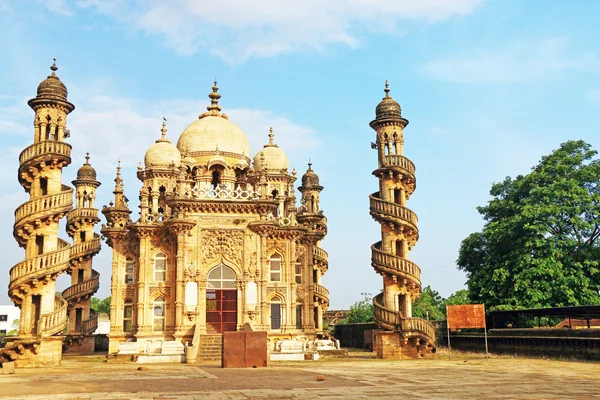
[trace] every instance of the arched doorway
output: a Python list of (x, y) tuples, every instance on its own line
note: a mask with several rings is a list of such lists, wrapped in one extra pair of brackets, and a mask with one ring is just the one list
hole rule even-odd
[(228, 331), (235, 331), (237, 323), (237, 301), (236, 274), (231, 268), (223, 264), (220, 264), (209, 271), (207, 279), (206, 300), (206, 315), (207, 331), (210, 333), (220, 333)]

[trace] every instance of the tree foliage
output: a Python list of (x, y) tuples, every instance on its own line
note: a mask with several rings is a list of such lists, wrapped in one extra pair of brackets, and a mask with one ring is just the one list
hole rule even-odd
[(426, 286), (422, 291), (418, 298), (412, 303), (412, 316), (430, 320), (442, 320), (445, 316), (445, 311), (444, 300), (437, 291), (433, 290), (430, 286)]
[(571, 306), (589, 304), (600, 304), (600, 276), (599, 271), (600, 249), (598, 241), (600, 234), (600, 161), (594, 158), (597, 153), (584, 141), (570, 141), (563, 144), (549, 155), (543, 157), (527, 176), (520, 175), (513, 179), (508, 177), (502, 182), (493, 184), (490, 193), (493, 198), (487, 205), (477, 209), (486, 221), (483, 230), (470, 235), (462, 241), (457, 262), (459, 269), (466, 272), (469, 297), (475, 302), (483, 302), (488, 307), (502, 308)]
[(450, 295), (447, 299), (444, 300), (444, 315), (446, 311), (445, 308), (446, 305), (458, 305), (471, 304), (471, 301), (469, 297), (468, 292), (466, 289), (461, 289)]
[(91, 308), (99, 313), (106, 313), (106, 314), (110, 313), (110, 306), (111, 298), (110, 296), (102, 300), (92, 296), (90, 306)]
[(370, 293), (360, 293), (363, 295), (363, 299), (355, 303), (350, 307), (350, 311), (347, 318), (347, 323), (366, 323), (374, 321), (374, 314), (372, 298)]

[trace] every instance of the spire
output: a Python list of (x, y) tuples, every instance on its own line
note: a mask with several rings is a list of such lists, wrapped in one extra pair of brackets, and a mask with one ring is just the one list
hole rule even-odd
[(273, 129), (271, 126), (269, 129), (269, 145), (273, 145), (274, 144), (273, 141), (274, 134), (273, 133)]
[(312, 171), (312, 163), (309, 157), (308, 166), (308, 170), (306, 171)]
[(271, 126), (269, 129), (269, 143), (263, 146), (264, 148), (271, 147), (279, 147), (278, 145), (274, 143), (274, 138), (273, 129)]
[(387, 98), (391, 98), (391, 96), (389, 94), (390, 91), (389, 86), (388, 80), (386, 80), (385, 83), (385, 90), (384, 88), (385, 95), (384, 99)]
[(166, 138), (167, 127), (166, 126), (166, 121), (167, 121), (165, 117), (163, 117), (163, 120), (161, 130), (161, 138), (158, 139), (154, 142), (157, 143), (163, 142), (170, 143), (172, 142), (170, 140)]
[(57, 65), (56, 64), (56, 60), (57, 60), (55, 56), (53, 59), (53, 64), (50, 68), (53, 72), (52, 71), (52, 76), (56, 76), (55, 71), (59, 70), (58, 69)]
[(220, 112), (223, 109), (219, 106), (218, 102), (221, 96), (218, 92), (219, 87), (217, 85), (216, 79), (212, 88), (212, 92), (208, 96), (211, 100), (211, 104), (207, 108), (208, 111), (200, 114), (199, 119), (208, 116), (222, 116), (227, 119), (227, 116), (221, 115)]
[(86, 158), (85, 156), (86, 162), (85, 161), (84, 165), (90, 165), (89, 160), (90, 159), (89, 152), (86, 152)]
[(115, 208), (128, 209), (128, 205), (127, 204), (128, 200), (124, 194), (123, 186), (123, 181), (121, 177), (121, 172), (120, 174), (121, 169), (120, 160), (118, 160), (117, 171), (115, 180), (115, 188), (114, 192), (113, 192), (115, 196), (114, 205)]
[(113, 193), (116, 195), (119, 193), (123, 193), (123, 183), (120, 172), (121, 168), (120, 164), (120, 160), (118, 160), (118, 164), (116, 170), (117, 170), (116, 177), (114, 180), (115, 184), (115, 189)]

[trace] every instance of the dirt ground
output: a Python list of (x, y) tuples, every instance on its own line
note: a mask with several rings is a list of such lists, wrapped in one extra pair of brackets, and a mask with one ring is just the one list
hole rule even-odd
[[(59, 368), (18, 369), (14, 375), (0, 375), (0, 399), (94, 399), (361, 399), (600, 399), (600, 363), (517, 358), (506, 357), (485, 359), (480, 356), (454, 355), (451, 360), (441, 354), (432, 360), (391, 361), (373, 359), (369, 353), (352, 353), (348, 359), (295, 362), (271, 362), (267, 368), (245, 369), (223, 369), (215, 365), (155, 364), (144, 365), (147, 369), (139, 372), (139, 364), (106, 364), (101, 357), (66, 357)], [(317, 381), (317, 375), (324, 375), (324, 381)]]

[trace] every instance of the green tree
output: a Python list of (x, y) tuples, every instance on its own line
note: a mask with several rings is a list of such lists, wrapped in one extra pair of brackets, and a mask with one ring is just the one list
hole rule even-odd
[(492, 199), (486, 206), (477, 208), (485, 221), (483, 231), (471, 234), (462, 241), (457, 262), (458, 268), (466, 272), (469, 297), (475, 303), (483, 302), (488, 307), (502, 308), (568, 306), (588, 304), (600, 304), (600, 275), (599, 271), (600, 249), (598, 241), (600, 234), (600, 161), (593, 158), (598, 154), (584, 141), (570, 141), (563, 144), (549, 155), (543, 157), (527, 176), (520, 175), (513, 179), (508, 177), (502, 182), (493, 184), (490, 192)]
[(347, 323), (366, 323), (374, 321), (374, 315), (372, 297), (370, 293), (361, 293), (363, 299), (355, 303), (350, 307), (350, 311), (347, 318)]
[(91, 308), (99, 313), (110, 313), (110, 306), (111, 298), (110, 296), (106, 298), (101, 300), (95, 297), (91, 298), (90, 306)]
[(444, 300), (444, 305), (456, 305), (471, 304), (471, 302), (468, 295), (468, 291), (465, 289), (460, 289), (454, 293)]
[(437, 291), (433, 290), (430, 286), (426, 286), (420, 295), (412, 304), (412, 316), (430, 320), (442, 320), (445, 316), (445, 311), (444, 300)]

